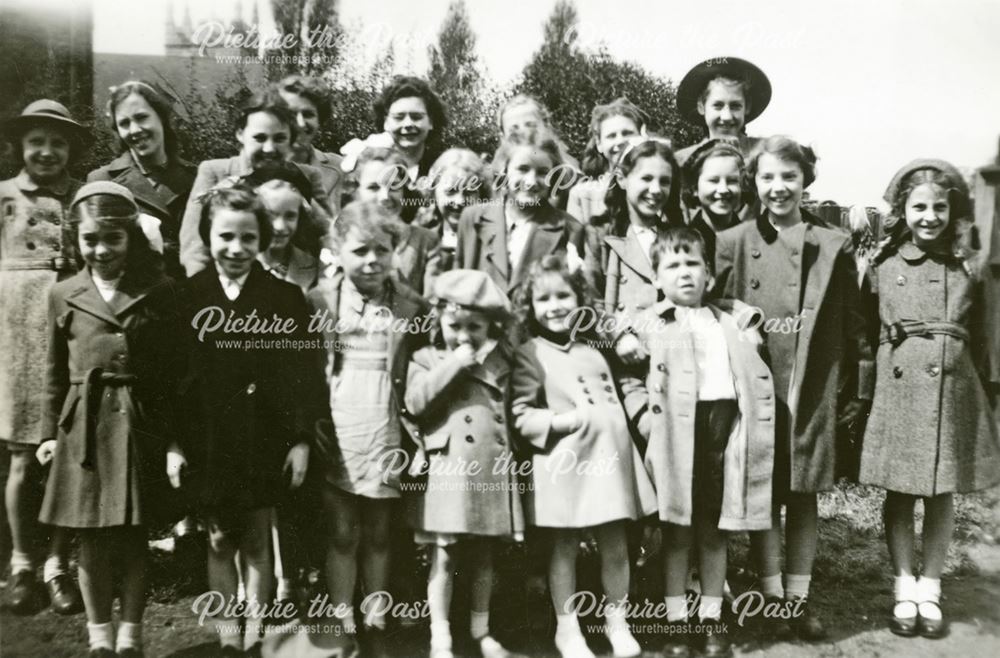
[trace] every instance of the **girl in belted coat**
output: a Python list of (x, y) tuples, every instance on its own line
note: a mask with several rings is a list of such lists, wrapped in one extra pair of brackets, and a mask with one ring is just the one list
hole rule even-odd
[(418, 426), (410, 433), (419, 447), (411, 467), (411, 473), (427, 475), (426, 490), (409, 498), (417, 542), (432, 545), (432, 560), (427, 595), (431, 618), (431, 655), (440, 658), (451, 654), (449, 614), (455, 572), (469, 570), (473, 583), (471, 601), (471, 634), (485, 657), (500, 658), (510, 655), (489, 633), (489, 613), (493, 576), (493, 552), (498, 540), (523, 540), (524, 522), (512, 445), (508, 433), (508, 386), (512, 354), (505, 330), (511, 315), (508, 298), (485, 273), (471, 270), (453, 270), (440, 275), (432, 294), (438, 312), (435, 343), (416, 352), (411, 360), (405, 401)]
[[(895, 576), (895, 606), (890, 625), (892, 632), (906, 636), (940, 637), (947, 631), (940, 606), (940, 579), (953, 530), (953, 493), (966, 493), (990, 487), (1000, 481), (1000, 438), (984, 387), (996, 355), (989, 353), (984, 332), (982, 263), (961, 244), (959, 222), (970, 215), (969, 192), (961, 174), (947, 162), (926, 159), (909, 162), (892, 180), (884, 198), (892, 205), (888, 241), (874, 258), (871, 274), (877, 296), (881, 331), (878, 348), (875, 393), (862, 454), (860, 480), (886, 489), (885, 512), (886, 536)], [(924, 502), (923, 574), (915, 579), (913, 511), (918, 497)]]
[(639, 656), (640, 648), (631, 634), (625, 615), (630, 576), (626, 542), (626, 521), (640, 519), (656, 511), (656, 497), (633, 440), (639, 430), (634, 424), (647, 404), (642, 381), (624, 375), (613, 352), (595, 347), (593, 335), (574, 330), (575, 314), (595, 311), (581, 272), (570, 272), (561, 256), (547, 256), (533, 266), (520, 301), (527, 330), (534, 336), (517, 349), (511, 378), (513, 422), (523, 450), (531, 455), (531, 484), (526, 501), (529, 524), (552, 530), (552, 550), (549, 567), (549, 586), (557, 620), (555, 643), (563, 656), (592, 656), (580, 630), (572, 599), (576, 584), (575, 571), (581, 531), (592, 530), (600, 549), (602, 582), (607, 600), (605, 632), (616, 656)]
[(39, 460), (53, 462), (40, 517), (44, 523), (78, 530), (81, 539), (80, 568), (92, 656), (116, 649), (111, 622), (113, 596), (112, 559), (123, 565), (122, 617), (117, 640), (118, 655), (140, 656), (147, 527), (170, 519), (172, 497), (166, 470), (166, 454), (178, 429), (174, 394), (185, 363), (184, 330), (175, 284), (159, 272), (158, 261), (139, 225), (137, 207), (129, 190), (111, 181), (86, 184), (77, 194), (72, 207), (72, 228), (85, 268), (53, 288), (49, 304), (49, 348)]
[[(42, 408), (38, 401), (43, 391), (47, 313), (44, 301), (55, 283), (75, 273), (74, 246), (68, 238), (68, 207), (81, 183), (69, 178), (66, 168), (71, 158), (77, 157), (90, 138), (85, 128), (71, 118), (67, 109), (57, 102), (44, 99), (30, 103), (20, 115), (5, 122), (1, 129), (24, 165), (18, 176), (0, 183), (0, 445), (10, 452), (10, 466), (6, 484), (6, 506), (12, 539), (11, 578), (6, 602), (15, 613), (35, 613), (44, 603), (43, 587), (36, 577), (30, 549), (37, 530), (37, 511), (41, 496), (34, 455), (41, 438)], [(56, 529), (43, 576), (54, 611), (64, 614), (78, 613), (82, 603), (68, 570), (68, 534)]]

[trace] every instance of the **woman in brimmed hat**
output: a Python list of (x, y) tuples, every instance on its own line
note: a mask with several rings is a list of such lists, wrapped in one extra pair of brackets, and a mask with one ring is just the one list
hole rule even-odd
[[(684, 76), (677, 90), (677, 106), (682, 116), (690, 122), (705, 126), (707, 131), (706, 139), (727, 138), (738, 138), (743, 154), (747, 156), (759, 139), (746, 136), (745, 127), (762, 113), (769, 103), (771, 96), (770, 81), (761, 69), (748, 61), (734, 57), (715, 57), (699, 63)], [(682, 167), (699, 143), (677, 151), (677, 158)]]
[(87, 181), (115, 181), (130, 190), (142, 210), (160, 220), (160, 230), (164, 243), (164, 261), (167, 273), (174, 278), (183, 279), (183, 271), (179, 262), (179, 236), (180, 226), (196, 174), (196, 167), (182, 158), (179, 153), (177, 136), (172, 126), (174, 115), (171, 98), (163, 91), (143, 81), (136, 80), (125, 82), (110, 89), (111, 95), (107, 105), (107, 116), (120, 153), (113, 161), (87, 174)]
[[(969, 191), (960, 173), (946, 161), (924, 159), (910, 162), (893, 177), (884, 198), (893, 207), (887, 225), (888, 241), (874, 258), (870, 273), (877, 296), (881, 336), (877, 354), (874, 396), (861, 454), (860, 482), (885, 488), (885, 533), (894, 572), (895, 603), (889, 629), (902, 636), (942, 637), (947, 631), (940, 604), (941, 577), (954, 527), (953, 493), (972, 493), (1000, 482), (1000, 438), (985, 390), (990, 366), (997, 358), (986, 345), (982, 311), (985, 303), (981, 260), (965, 246), (962, 232), (970, 215)], [(919, 498), (924, 505), (922, 574), (916, 578), (915, 557), (914, 507)]]
[[(76, 270), (72, 256), (75, 246), (65, 239), (69, 204), (81, 183), (70, 178), (66, 168), (71, 158), (77, 157), (89, 139), (88, 130), (71, 118), (68, 110), (55, 100), (42, 99), (29, 104), (19, 116), (6, 121), (0, 127), (24, 165), (18, 176), (0, 183), (0, 443), (12, 454), (6, 490), (6, 503), (13, 544), (8, 602), (14, 612), (35, 612), (44, 602), (44, 594), (35, 576), (29, 547), (37, 530), (37, 514), (41, 493), (34, 484), (34, 453), (41, 436), (42, 413), (38, 401), (44, 391), (48, 316), (45, 302), (53, 285)], [(56, 530), (43, 576), (54, 610), (62, 614), (71, 614), (81, 609), (79, 594), (68, 570), (68, 534)]]

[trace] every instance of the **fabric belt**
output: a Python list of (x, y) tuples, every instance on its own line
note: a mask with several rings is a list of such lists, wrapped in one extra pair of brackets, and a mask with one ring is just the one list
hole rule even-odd
[(40, 270), (71, 271), (76, 269), (74, 265), (70, 259), (63, 257), (57, 257), (48, 259), (14, 258), (4, 259), (0, 260), (0, 270)]
[(99, 367), (89, 369), (83, 376), (70, 376), (70, 384), (77, 384), (81, 386), (79, 394), (81, 401), (85, 406), (85, 432), (83, 444), (74, 446), (79, 463), (84, 468), (92, 470), (94, 466), (96, 451), (96, 430), (101, 397), (105, 388), (128, 386), (136, 383), (139, 379), (135, 375), (106, 372)]
[(883, 325), (880, 337), (880, 343), (890, 343), (896, 348), (908, 338), (935, 335), (947, 335), (968, 342), (970, 338), (968, 330), (962, 325), (954, 322), (946, 321), (909, 321), (905, 320), (888, 325)]

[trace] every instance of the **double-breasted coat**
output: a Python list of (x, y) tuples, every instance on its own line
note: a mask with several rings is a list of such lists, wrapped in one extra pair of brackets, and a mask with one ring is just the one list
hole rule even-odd
[(427, 483), (425, 493), (412, 495), (413, 527), (429, 532), (512, 538), (523, 532), (524, 520), (513, 449), (509, 434), (507, 403), (512, 355), (510, 347), (501, 341), (481, 364), (465, 367), (447, 350), (430, 346), (421, 349), (412, 356), (404, 403), (421, 431), (410, 433), (428, 458)]
[(131, 191), (142, 210), (160, 220), (160, 232), (164, 242), (164, 257), (167, 273), (174, 278), (183, 278), (179, 257), (181, 224), (196, 175), (196, 166), (180, 158), (170, 159), (164, 167), (145, 170), (136, 162), (130, 151), (126, 151), (106, 165), (87, 174), (87, 182), (98, 181), (112, 181), (122, 185)]
[[(793, 331), (796, 340), (790, 385), (786, 397), (776, 390), (776, 398), (786, 398), (789, 414), (788, 436), (776, 436), (776, 442), (784, 442), (788, 450), (789, 486), (792, 492), (815, 492), (831, 488), (834, 483), (836, 423), (841, 392), (870, 401), (874, 387), (874, 358), (867, 334), (868, 326), (861, 302), (856, 266), (850, 237), (844, 233), (825, 227), (820, 220), (803, 210), (803, 218), (806, 223), (801, 245), (794, 247), (791, 265), (801, 276), (787, 284), (799, 288), (800, 314), (797, 326), (769, 327), (768, 318), (763, 318), (765, 345), (769, 331)], [(717, 235), (715, 290), (720, 297), (740, 300), (752, 306), (759, 306), (767, 295), (783, 295), (784, 291), (764, 289), (759, 283), (765, 268), (772, 267), (762, 255), (764, 247), (778, 239), (777, 231), (762, 214)], [(768, 364), (774, 367), (787, 367), (791, 364)]]
[(979, 490), (1000, 482), (1000, 437), (984, 388), (989, 376), (987, 337), (984, 331), (984, 302), (982, 281), (972, 262), (922, 249), (912, 242), (904, 242), (895, 253), (873, 268), (871, 275), (877, 295), (881, 336), (878, 348), (874, 400), (863, 444), (860, 481), (905, 494), (928, 496), (954, 492), (963, 493)]
[[(285, 458), (292, 445), (309, 440), (322, 405), (315, 392), (322, 385), (307, 340), (310, 320), (303, 294), (297, 285), (276, 279), (255, 261), (236, 300), (228, 300), (214, 265), (189, 279), (185, 299), (185, 314), (191, 357), (180, 391), (185, 410), (185, 449), (199, 503), (212, 515), (270, 507), (279, 502), (289, 485), (282, 473)], [(241, 320), (244, 324), (227, 324), (229, 320)], [(256, 326), (250, 317), (267, 324)]]
[[(203, 243), (199, 231), (202, 208), (201, 197), (215, 186), (228, 180), (235, 181), (252, 173), (253, 169), (249, 159), (242, 154), (230, 158), (207, 160), (199, 164), (180, 227), (180, 262), (189, 277), (210, 265), (211, 261), (207, 246)], [(310, 217), (311, 224), (301, 224), (296, 238), (305, 250), (319, 254), (319, 239), (326, 235), (333, 212), (325, 192), (323, 177), (319, 170), (309, 165), (296, 164), (310, 182), (313, 192)]]
[(531, 265), (549, 254), (566, 254), (568, 245), (572, 245), (582, 262), (586, 278), (599, 290), (600, 269), (597, 263), (599, 251), (596, 247), (595, 236), (581, 224), (565, 212), (544, 204), (538, 215), (532, 222), (532, 231), (524, 246), (518, 263), (511, 264), (508, 249), (508, 233), (503, 202), (498, 199), (496, 203), (471, 205), (464, 210), (459, 221), (455, 268), (477, 269), (485, 272), (512, 298), (529, 273)]
[[(641, 426), (648, 427), (649, 437), (644, 461), (656, 488), (659, 520), (680, 525), (691, 525), (693, 476), (695, 465), (695, 419), (698, 400), (698, 386), (694, 336), (686, 322), (677, 321), (674, 306), (665, 300), (637, 316), (635, 330), (651, 356), (646, 388), (649, 392), (648, 417)], [(707, 305), (720, 324), (724, 333), (739, 413), (731, 432), (723, 460), (723, 489), (719, 529), (732, 531), (763, 530), (771, 527), (775, 404), (771, 374), (761, 354), (762, 342), (757, 330), (748, 326), (749, 315), (743, 321), (713, 305)]]
[(44, 388), (48, 313), (45, 301), (53, 285), (76, 271), (75, 247), (68, 238), (68, 207), (80, 183), (67, 177), (48, 187), (39, 186), (23, 170), (14, 178), (0, 182), (0, 442), (30, 446), (37, 445), (41, 437), (42, 408), (39, 399)]
[(624, 237), (608, 235), (604, 237), (606, 257), (605, 273), (604, 308), (607, 313), (613, 313), (617, 321), (615, 333), (619, 333), (631, 325), (637, 315), (657, 303), (658, 295), (655, 285), (656, 277), (649, 259), (633, 232), (628, 230)]
[(88, 528), (147, 524), (170, 519), (176, 499), (167, 480), (165, 454), (169, 445), (180, 438), (176, 390), (186, 364), (185, 333), (178, 290), (173, 281), (159, 273), (137, 274), (127, 269), (111, 301), (105, 303), (86, 268), (72, 277), (55, 285), (49, 297), (49, 333), (41, 437), (58, 441), (39, 518), (46, 524), (76, 528)]
[[(608, 359), (614, 358), (585, 343), (571, 341), (563, 345), (536, 336), (516, 350), (511, 383), (511, 404), (516, 432), (522, 447), (531, 458), (531, 483), (525, 499), (529, 524), (543, 527), (584, 528), (625, 519), (636, 520), (656, 512), (656, 497), (632, 434), (644, 430), (635, 424), (642, 416), (648, 399), (640, 379), (621, 375), (618, 366), (613, 373)], [(555, 415), (575, 410), (582, 417), (582, 427), (566, 436), (552, 435), (552, 420)]]
[[(411, 416), (404, 402), (407, 374), (411, 355), (426, 343), (428, 303), (411, 289), (389, 278), (386, 283), (390, 288), (388, 305), (391, 309), (393, 320), (388, 332), (388, 361), (395, 407), (399, 409), (402, 419)], [(319, 368), (322, 374), (321, 395), (325, 401), (329, 401), (331, 388), (341, 375), (340, 355), (336, 347), (339, 342), (338, 328), (341, 296), (345, 273), (339, 269), (331, 277), (322, 279), (307, 295), (314, 320), (313, 328), (328, 347), (319, 354)], [(328, 466), (343, 462), (337, 442), (336, 432), (328, 407), (321, 421), (327, 426), (317, 438), (316, 446)], [(395, 482), (406, 468), (396, 460), (382, 463), (386, 470), (382, 476), (382, 482)], [(404, 424), (404, 429), (416, 428), (415, 423)]]

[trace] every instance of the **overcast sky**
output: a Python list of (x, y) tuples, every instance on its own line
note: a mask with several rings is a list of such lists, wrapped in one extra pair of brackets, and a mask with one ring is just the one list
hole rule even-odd
[[(820, 157), (819, 176), (811, 191), (816, 198), (832, 198), (843, 204), (877, 202), (895, 169), (914, 157), (942, 157), (964, 167), (979, 166), (996, 156), (1000, 124), (1000, 2), (994, 0), (858, 0), (815, 2), (800, 0), (711, 0), (576, 0), (580, 21), (579, 43), (589, 47), (603, 42), (614, 56), (635, 61), (652, 71), (678, 81), (692, 65), (711, 56), (741, 56), (758, 64), (770, 77), (774, 91), (770, 107), (748, 128), (751, 134), (785, 133), (814, 146)], [(556, 0), (467, 0), (472, 26), (478, 37), (478, 52), (494, 79), (507, 82), (515, 78), (541, 42), (543, 24)], [(426, 69), (426, 45), (434, 40), (450, 0), (340, 0), (341, 18), (346, 25), (376, 26), (396, 38), (402, 67), (420, 74)], [(167, 0), (94, 0), (94, 45), (97, 52), (162, 52)], [(197, 0), (190, 3), (194, 22), (231, 16), (237, 0)], [(178, 19), (185, 0), (172, 0)], [(242, 0), (246, 17), (252, 0)], [(70, 0), (33, 0), (53, 4)]]

